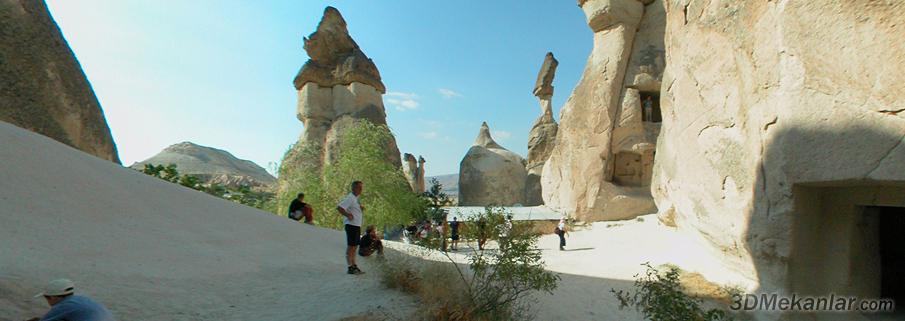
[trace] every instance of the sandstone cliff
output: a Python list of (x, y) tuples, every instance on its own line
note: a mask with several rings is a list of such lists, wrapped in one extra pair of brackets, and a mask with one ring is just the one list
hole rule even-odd
[(485, 121), (482, 125), (474, 144), (469, 150), (460, 163), (459, 180), (459, 206), (487, 206), (491, 205), (504, 206), (511, 206), (517, 204), (523, 204), (525, 193), (525, 181), (527, 174), (525, 161), (521, 156), (506, 149), (495, 142), (491, 136), (489, 128)]
[(227, 151), (199, 145), (189, 142), (182, 142), (168, 147), (151, 158), (131, 165), (133, 169), (141, 170), (145, 164), (162, 165), (175, 164), (180, 174), (189, 174), (198, 177), (205, 183), (213, 183), (231, 187), (247, 186), (252, 187), (265, 188), (275, 183), (276, 179), (263, 168), (250, 161), (237, 158)]
[(17, 0), (0, 0), (0, 120), (41, 134), (100, 158), (119, 163), (117, 150), (99, 103), (84, 73), (43, 1)]
[(616, 0), (584, 0), (578, 2), (587, 17), (587, 23), (594, 33), (594, 44), (581, 79), (563, 108), (555, 143), (541, 174), (542, 194), (545, 205), (564, 212), (576, 218), (590, 221), (625, 219), (656, 211), (649, 187), (651, 179), (654, 156), (653, 152), (659, 130), (659, 80), (663, 67), (663, 50), (664, 10), (662, 1)]
[(904, 224), (891, 220), (887, 207), (905, 207), (905, 131), (905, 55), (905, 3), (893, 1), (667, 1), (666, 72), (663, 78), (663, 127), (656, 150), (653, 190), (662, 222), (699, 235), (723, 253), (734, 269), (751, 277), (761, 292), (786, 291), (802, 294), (843, 293), (865, 297), (878, 297), (893, 271), (886, 266), (896, 258), (885, 257), (878, 248), (902, 249), (901, 241), (891, 241), (881, 227), (891, 225), (900, 234)]

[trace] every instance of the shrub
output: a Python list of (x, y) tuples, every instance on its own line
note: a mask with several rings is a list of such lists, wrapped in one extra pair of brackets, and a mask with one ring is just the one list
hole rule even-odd
[(245, 186), (234, 189), (228, 188), (219, 184), (202, 184), (199, 178), (192, 175), (184, 174), (180, 175), (176, 164), (168, 164), (167, 166), (150, 164), (145, 164), (141, 171), (146, 174), (152, 176), (215, 196), (245, 205), (261, 209), (267, 210), (268, 204), (274, 197), (273, 193), (254, 191)]
[(413, 217), (424, 211), (425, 205), (411, 189), (400, 168), (393, 165), (387, 158), (385, 147), (391, 143), (392, 134), (386, 126), (374, 124), (365, 120), (357, 120), (347, 129), (339, 141), (337, 154), (339, 158), (330, 164), (320, 165), (321, 146), (314, 143), (303, 146), (294, 146), (288, 151), (280, 171), (281, 186), (277, 198), (277, 203), (272, 210), (279, 215), (287, 215), (285, 208), (298, 192), (304, 192), (306, 201), (315, 209), (315, 224), (338, 229), (342, 227), (342, 217), (336, 212), (336, 207), (340, 200), (350, 192), (350, 185), (354, 180), (362, 181), (365, 187), (360, 202), (366, 207), (364, 224), (380, 226), (395, 226), (409, 222)]
[[(394, 267), (382, 269), (385, 279), (392, 280), (390, 287), (403, 288), (416, 288), (423, 303), (428, 304), (425, 313), (433, 320), (504, 320), (528, 318), (530, 300), (528, 295), (536, 290), (551, 293), (556, 287), (559, 276), (544, 269), (540, 251), (536, 247), (538, 234), (533, 233), (531, 223), (515, 223), (506, 237), (500, 237), (500, 232), (506, 230), (505, 209), (487, 207), (485, 211), (462, 223), (475, 227), (462, 231), (473, 240), (483, 237), (499, 242), (501, 250), (473, 248), (467, 267), (457, 264), (448, 252), (442, 252), (449, 262), (442, 263), (430, 261), (418, 264), (409, 264), (404, 261), (390, 260), (386, 264)], [(442, 241), (432, 240), (425, 243), (437, 251)], [(431, 238), (442, 237), (435, 233)], [(405, 286), (414, 282), (417, 286)]]
[(733, 320), (725, 311), (715, 309), (705, 310), (701, 307), (703, 300), (685, 294), (679, 280), (679, 269), (675, 267), (667, 267), (666, 271), (660, 271), (653, 267), (649, 263), (645, 263), (646, 271), (643, 275), (637, 275), (634, 284), (636, 288), (633, 292), (610, 290), (620, 302), (620, 309), (632, 306), (642, 313), (644, 317), (654, 321), (708, 321)]

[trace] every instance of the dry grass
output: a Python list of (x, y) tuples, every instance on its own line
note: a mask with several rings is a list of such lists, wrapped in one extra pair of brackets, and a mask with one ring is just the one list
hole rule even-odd
[(402, 254), (395, 253), (380, 266), (381, 282), (387, 287), (400, 290), (415, 295), (421, 303), (422, 308), (415, 312), (411, 319), (418, 320), (477, 320), (470, 315), (470, 310), (467, 302), (470, 302), (461, 278), (452, 263), (421, 260)]

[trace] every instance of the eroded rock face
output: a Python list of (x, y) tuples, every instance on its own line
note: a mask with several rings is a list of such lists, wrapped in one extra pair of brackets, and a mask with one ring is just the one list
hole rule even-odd
[(543, 200), (546, 206), (562, 211), (578, 219), (592, 221), (625, 219), (656, 211), (649, 187), (652, 174), (654, 148), (659, 130), (658, 117), (643, 117), (648, 114), (655, 116), (658, 105), (653, 97), (647, 104), (649, 113), (644, 114), (646, 98), (659, 96), (659, 81), (663, 66), (663, 32), (665, 25), (663, 1), (613, 0), (583, 0), (578, 2), (585, 13), (589, 27), (594, 31), (594, 46), (581, 79), (563, 108), (555, 145), (543, 168), (541, 179)]
[(133, 164), (131, 168), (139, 170), (143, 169), (145, 164), (160, 165), (176, 164), (178, 173), (192, 175), (198, 177), (205, 183), (213, 183), (235, 188), (243, 186), (267, 189), (275, 183), (276, 179), (263, 168), (250, 161), (237, 158), (227, 151), (205, 146), (198, 145), (190, 142), (182, 142), (168, 147), (156, 155), (146, 160)]
[(417, 161), (413, 154), (405, 153), (403, 159), (404, 163), (403, 168), (403, 172), (414, 193), (425, 193), (424, 163), (426, 162), (423, 157), (418, 157)]
[(877, 241), (879, 218), (863, 206), (903, 206), (905, 174), (905, 113), (905, 55), (905, 19), (902, 2), (816, 1), (763, 2), (757, 1), (667, 1), (667, 57), (662, 96), (663, 120), (653, 180), (653, 191), (662, 220), (706, 239), (739, 273), (749, 276), (760, 292), (785, 291), (807, 294), (818, 292), (878, 296), (879, 275)]
[[(358, 120), (366, 120), (378, 125), (386, 125), (386, 115), (381, 94), (385, 91), (374, 63), (366, 57), (348, 33), (345, 22), (337, 10), (331, 7), (327, 7), (316, 31), (306, 38), (304, 47), (311, 58), (303, 67), (293, 82), (298, 92), (297, 118), (304, 124), (304, 131), (298, 143), (287, 154), (282, 163), (287, 166), (297, 166), (304, 162), (309, 170), (319, 171), (324, 164), (331, 163), (338, 159), (338, 148), (345, 132)], [(386, 159), (396, 168), (401, 167), (400, 154), (394, 139), (390, 139), (386, 147)]]
[(0, 120), (41, 134), (100, 158), (120, 163), (116, 147), (100, 105), (84, 73), (43, 1), (1, 0), (0, 5)]
[(540, 179), (544, 164), (552, 152), (558, 130), (558, 126), (553, 118), (552, 105), (552, 97), (554, 90), (552, 84), (558, 63), (552, 53), (548, 52), (538, 74), (536, 84), (533, 92), (540, 102), (541, 108), (541, 115), (535, 122), (529, 134), (527, 168), (525, 206), (543, 205), (542, 190)]
[(487, 206), (491, 205), (510, 206), (517, 204), (523, 204), (525, 193), (525, 183), (527, 172), (525, 168), (525, 160), (520, 156), (502, 147), (492, 139), (489, 128), (485, 122), (482, 126), (473, 146), (469, 150), (460, 164), (459, 179), (459, 205), (466, 206)]
[(348, 33), (346, 22), (336, 8), (327, 7), (316, 31), (304, 39), (304, 47), (310, 58), (301, 69), (294, 80), (295, 87), (298, 91), (307, 83), (315, 83), (323, 87), (333, 87), (337, 85), (348, 85), (354, 82), (365, 84), (375, 88), (382, 94), (386, 91), (377, 68), (373, 61), (364, 54)]

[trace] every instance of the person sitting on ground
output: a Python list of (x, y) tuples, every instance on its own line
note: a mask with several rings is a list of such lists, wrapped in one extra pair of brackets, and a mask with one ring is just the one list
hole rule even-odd
[(305, 219), (305, 223), (313, 225), (313, 208), (308, 204), (304, 202), (304, 193), (299, 193), (296, 198), (290, 203), (289, 212), (289, 217), (294, 220), (300, 221), (303, 216)]
[(370, 225), (366, 228), (366, 232), (361, 238), (358, 252), (360, 256), (366, 257), (371, 255), (376, 251), (379, 255), (383, 255), (383, 247), (382, 242), (376, 233), (375, 225)]
[(29, 321), (114, 321), (112, 314), (101, 304), (85, 296), (74, 294), (74, 286), (73, 282), (67, 279), (58, 279), (50, 282), (45, 286), (43, 291), (34, 297), (39, 297), (43, 296), (47, 303), (51, 308), (43, 317), (29, 319)]

